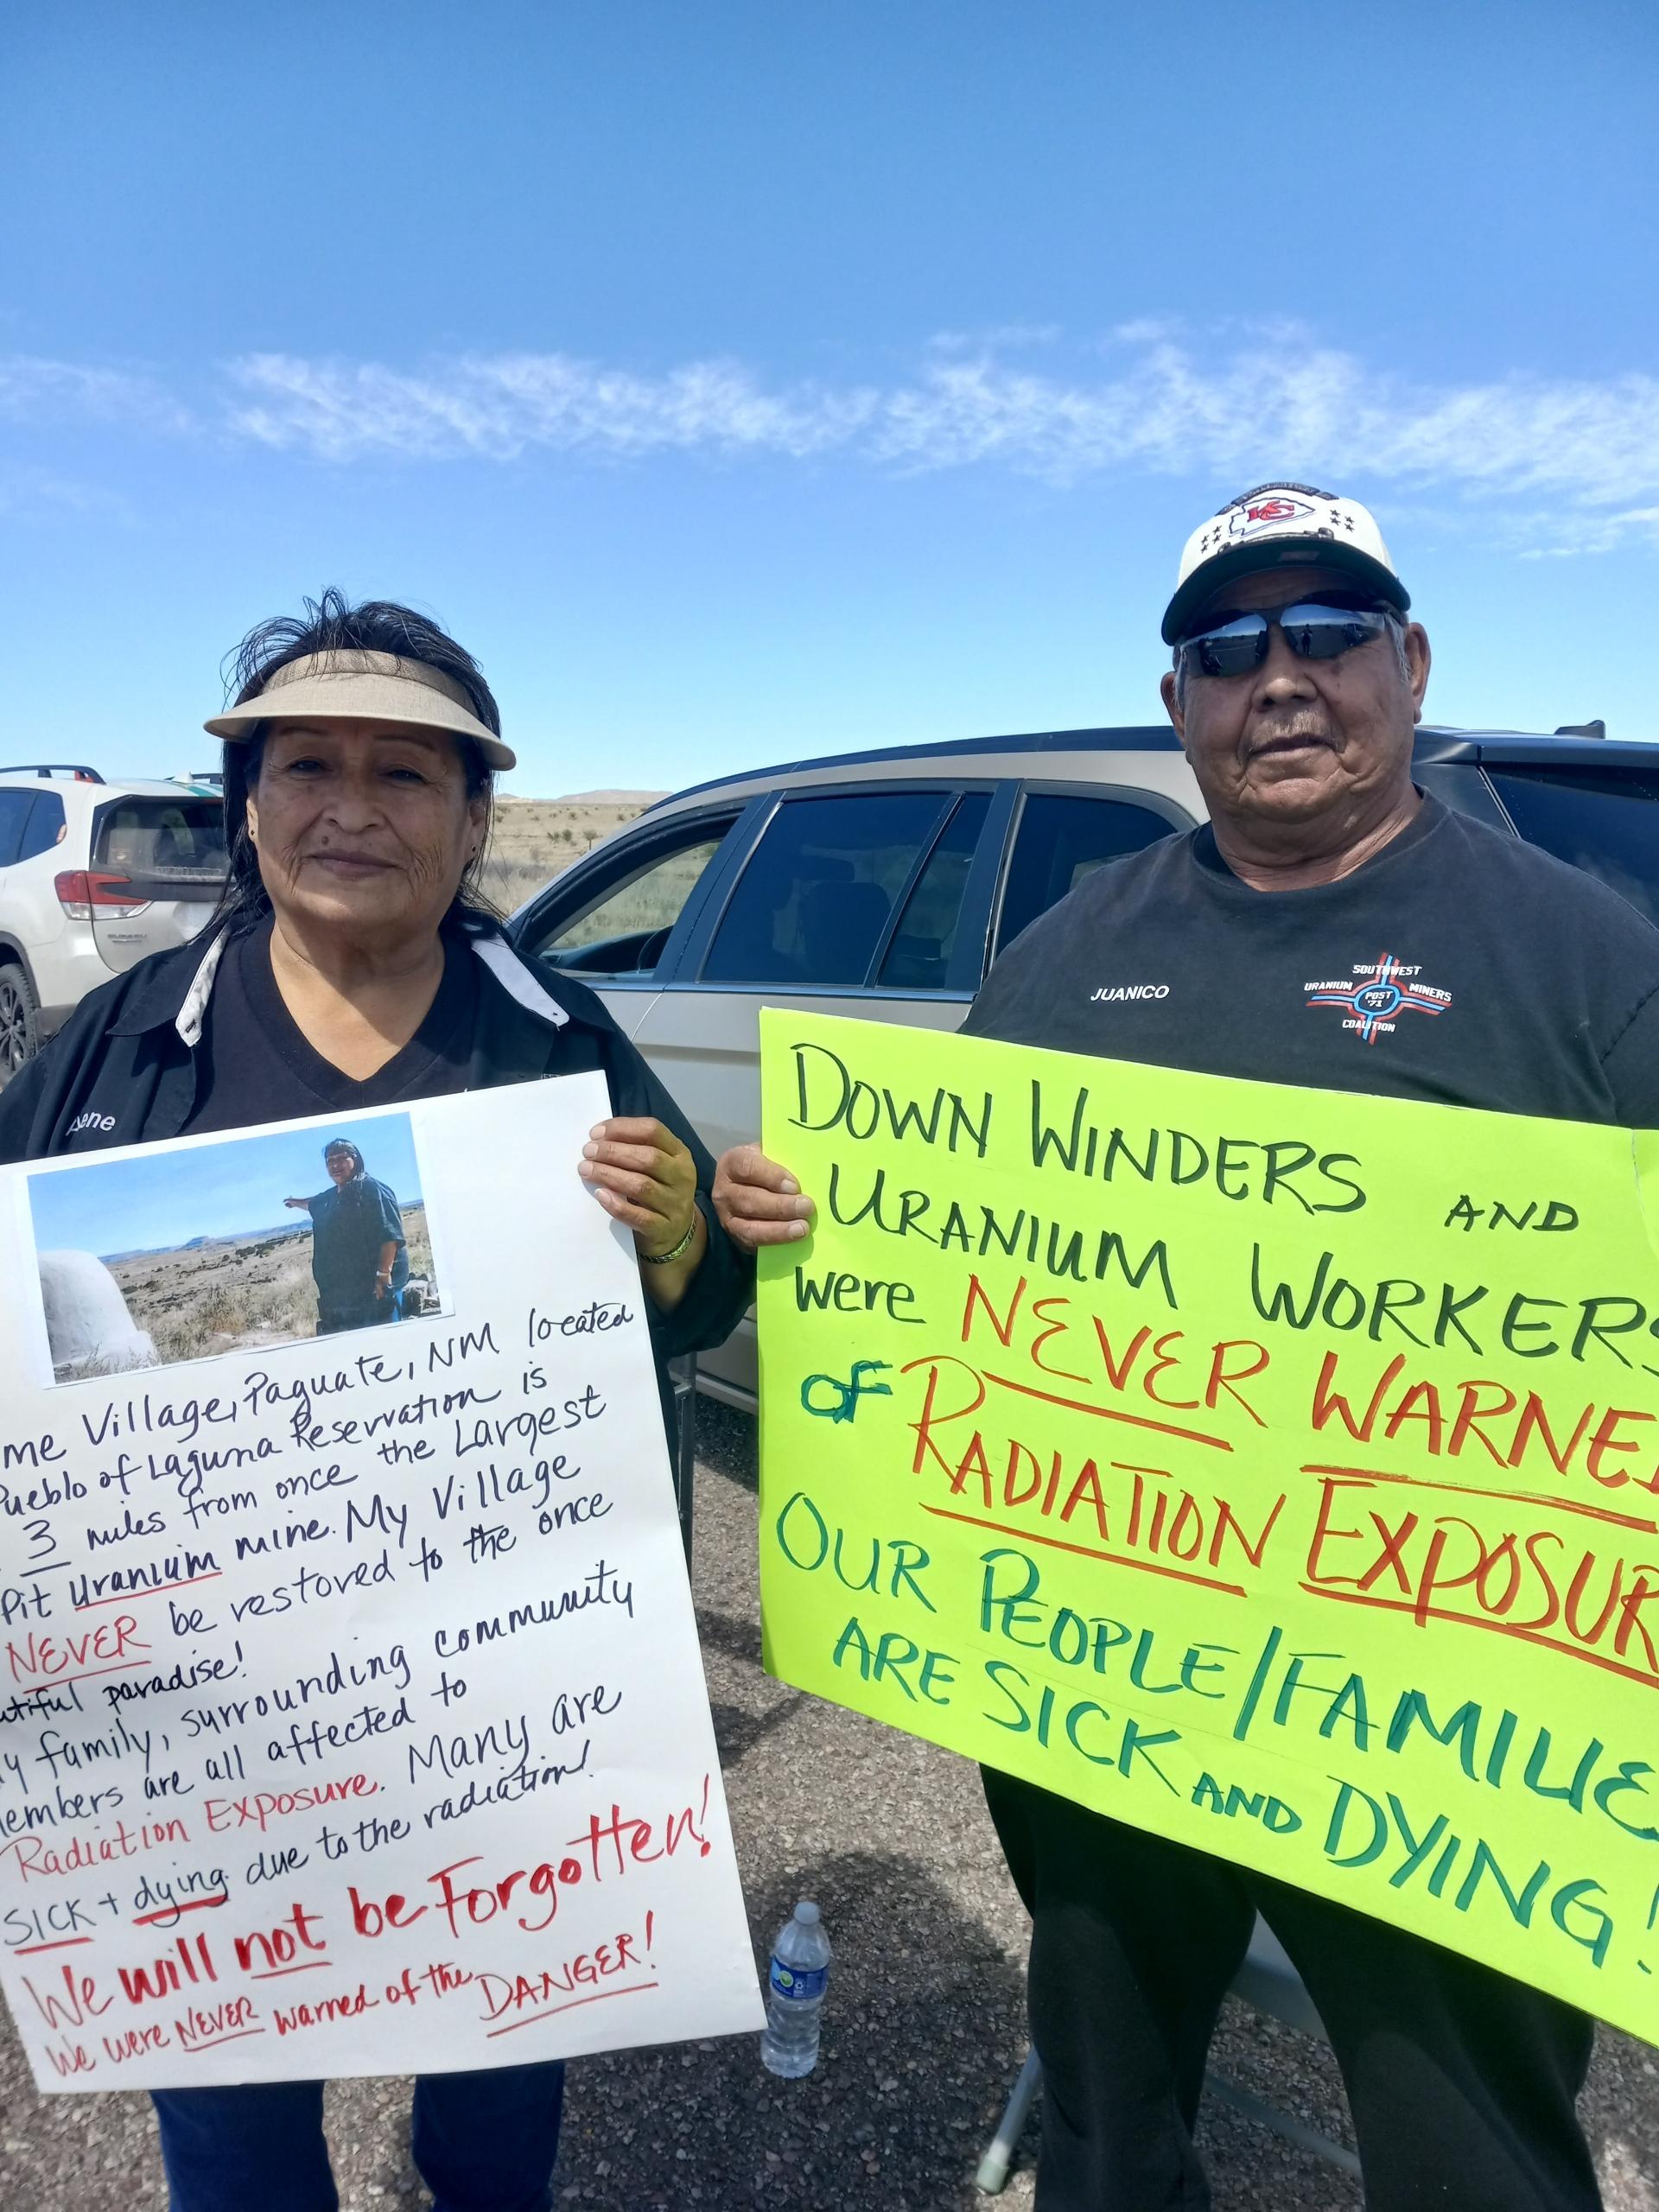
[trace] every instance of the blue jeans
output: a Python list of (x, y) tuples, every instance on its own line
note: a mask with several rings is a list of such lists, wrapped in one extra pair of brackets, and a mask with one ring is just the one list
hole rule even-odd
[[(339, 2212), (322, 2127), (322, 2082), (292, 2082), (153, 2091), (173, 2212)], [(558, 2145), (564, 2068), (556, 2061), (499, 2069), (421, 2076), (415, 2085), (411, 2145), (414, 2163), (434, 2196), (434, 2212), (550, 2212), (551, 2176)]]

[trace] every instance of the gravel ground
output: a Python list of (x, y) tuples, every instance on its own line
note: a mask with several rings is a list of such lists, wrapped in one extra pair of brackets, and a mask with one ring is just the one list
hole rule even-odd
[[(761, 2205), (813, 2212), (972, 2212), (974, 2171), (1023, 2054), (1024, 1915), (1005, 1873), (973, 1770), (964, 1761), (776, 1684), (761, 1674), (754, 1559), (753, 1429), (744, 1418), (705, 1405), (700, 1426), (696, 1591), (707, 1669), (753, 1935), (761, 1947), (800, 1894), (819, 1898), (837, 1951), (818, 2071), (801, 2082), (773, 2082), (748, 2037), (582, 2060), (571, 2069), (556, 2203), (633, 2212)], [(0, 2026), (0, 2207), (18, 2212), (162, 2212), (165, 2200), (148, 2099), (118, 2095), (39, 2097), (8, 2022)], [(1344, 2174), (1211, 2097), (1200, 2124), (1218, 2212), (1358, 2212), (1360, 2190)], [(1659, 2212), (1658, 2056), (1625, 2037), (1605, 2031), (1585, 2107), (1611, 2212)], [(1213, 2063), (1224, 2079), (1321, 2132), (1350, 2141), (1340, 2084), (1325, 2048), (1234, 2002), (1218, 2031)], [(345, 2212), (385, 2212), (428, 2202), (406, 2157), (407, 2084), (377, 2079), (341, 2084), (329, 2092), (329, 2126)], [(1001, 2207), (1030, 2212), (1034, 2131), (1029, 2129)]]

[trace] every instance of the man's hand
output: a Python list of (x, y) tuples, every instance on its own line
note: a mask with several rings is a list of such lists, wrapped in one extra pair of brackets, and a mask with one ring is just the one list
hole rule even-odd
[(613, 1117), (594, 1127), (577, 1170), (609, 1213), (633, 1231), (639, 1251), (655, 1258), (674, 1250), (696, 1225), (695, 1160), (685, 1145), (654, 1117)]
[(793, 1241), (809, 1234), (815, 1209), (813, 1201), (800, 1192), (799, 1185), (786, 1169), (764, 1154), (757, 1145), (734, 1147), (722, 1156), (717, 1166), (712, 1194), (716, 1213), (728, 1235), (747, 1249)]

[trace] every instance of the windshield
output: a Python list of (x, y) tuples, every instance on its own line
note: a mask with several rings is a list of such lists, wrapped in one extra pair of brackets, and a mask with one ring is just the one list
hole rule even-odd
[(1576, 771), (1489, 766), (1486, 772), (1521, 836), (1600, 879), (1659, 926), (1659, 759), (1654, 767)]
[(183, 793), (179, 797), (133, 796), (111, 803), (100, 814), (93, 866), (134, 877), (162, 877), (205, 885), (222, 880), (227, 867), (223, 803), (214, 798)]

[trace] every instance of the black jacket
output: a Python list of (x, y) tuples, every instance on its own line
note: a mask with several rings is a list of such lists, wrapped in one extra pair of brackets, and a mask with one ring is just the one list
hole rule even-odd
[[(223, 937), (149, 957), (84, 998), (58, 1035), (0, 1093), (0, 1164), (161, 1141), (178, 1135), (193, 1111), (198, 1092), (203, 1019)], [(666, 1315), (645, 1303), (666, 1412), (672, 1400), (662, 1368), (667, 1359), (723, 1341), (753, 1296), (753, 1264), (720, 1229), (710, 1198), (714, 1163), (683, 1114), (593, 992), (518, 953), (494, 930), (469, 925), (467, 933), (481, 968), (469, 1089), (594, 1071), (604, 1073), (616, 1116), (655, 1116), (685, 1141), (696, 1163), (698, 1201), (709, 1229), (705, 1257), (678, 1306)], [(546, 1172), (575, 1175), (576, 1161), (546, 1162)]]

